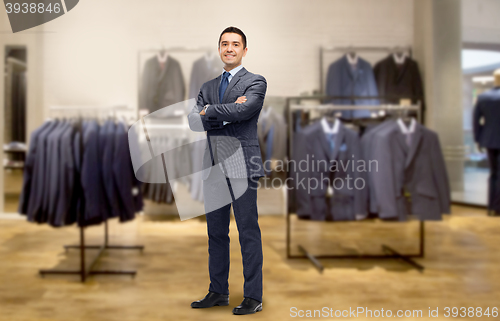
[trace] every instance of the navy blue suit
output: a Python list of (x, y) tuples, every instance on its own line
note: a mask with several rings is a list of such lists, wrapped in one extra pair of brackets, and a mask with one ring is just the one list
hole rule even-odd
[(105, 146), (102, 156), (102, 161), (103, 167), (102, 171), (105, 191), (109, 205), (109, 210), (108, 217), (119, 217), (120, 213), (120, 208), (118, 202), (114, 180), (113, 169), (114, 160), (115, 142), (115, 138), (116, 126), (113, 121), (108, 121), (103, 127), (101, 131), (104, 134), (102, 139), (103, 139)]
[(25, 164), (23, 175), (23, 186), (20, 197), (18, 212), (25, 215), (28, 213), (28, 206), (30, 197), (33, 193), (32, 183), (33, 179), (35, 164), (37, 157), (37, 149), (40, 154), (40, 148), (37, 148), (38, 144), (38, 139), (41, 132), (51, 125), (51, 122), (45, 122), (44, 124), (32, 132), (30, 140), (29, 148), (26, 159)]
[(112, 166), (113, 174), (114, 187), (118, 201), (120, 222), (124, 222), (132, 220), (135, 218), (135, 212), (142, 210), (143, 204), (142, 195), (139, 193), (140, 189), (139, 183), (135, 176), (133, 171), (128, 140), (128, 134), (127, 129), (124, 123), (121, 122), (116, 125), (114, 140), (114, 161)]
[(47, 147), (47, 139), (50, 133), (59, 125), (60, 121), (53, 121), (39, 133), (37, 141), (36, 153), (31, 190), (27, 212), (28, 220), (34, 222), (44, 222), (43, 206), (45, 182), (49, 179), (46, 168), (49, 158)]
[[(488, 156), (490, 164), (489, 190), (488, 201), (488, 208), (500, 213), (500, 86), (479, 95), (473, 114), (473, 120), (474, 136), (475, 140), (480, 146), (488, 149)], [(481, 124), (481, 118), (484, 118), (484, 122)]]
[(104, 195), (99, 157), (99, 127), (96, 121), (90, 121), (83, 124), (83, 156), (81, 172), (81, 182), (85, 199), (85, 208), (80, 224), (85, 226), (89, 225), (100, 224), (106, 219), (107, 214), (103, 206), (105, 199), (105, 195)]
[[(226, 176), (222, 175), (222, 183), (228, 186), (230, 193), (238, 230), (244, 269), (244, 296), (262, 302), (262, 268), (263, 260), (261, 234), (258, 222), (257, 197), (257, 187), (259, 178), (264, 176), (261, 153), (257, 133), (257, 124), (267, 88), (266, 79), (260, 75), (254, 74), (243, 68), (231, 78), (221, 102), (219, 96), (220, 76), (208, 82), (203, 85), (198, 96), (197, 103), (188, 117), (191, 129), (195, 131), (207, 131), (208, 144), (204, 156), (203, 173), (205, 208), (211, 199), (219, 197), (219, 190), (207, 186), (208, 178), (217, 172), (217, 167), (212, 168), (218, 161), (220, 166), (225, 160), (219, 158), (227, 149), (226, 140), (217, 138), (219, 136), (233, 137), (238, 140), (242, 150), (244, 161), (226, 164), (220, 168)], [(229, 294), (228, 280), (230, 259), (229, 227), (231, 202), (218, 209), (206, 213), (208, 235), (209, 239), (209, 265), (210, 283), (209, 290), (221, 294)], [(238, 185), (243, 179), (249, 186), (240, 197), (235, 198)], [(206, 104), (211, 104), (206, 113), (200, 120), (199, 113)], [(247, 101), (241, 105), (234, 102), (241, 96), (246, 96)], [(223, 125), (224, 121), (231, 123)]]
[[(378, 96), (378, 91), (373, 70), (370, 64), (365, 60), (359, 57), (355, 70), (353, 70), (346, 56), (344, 56), (329, 66), (326, 83), (326, 91), (327, 95), (332, 96)], [(335, 99), (331, 103), (342, 105), (376, 105), (380, 103), (377, 99), (358, 99), (354, 100), (348, 99)], [(357, 110), (353, 111), (342, 111), (342, 118), (349, 119), (353, 118), (370, 117), (370, 112), (366, 110)]]

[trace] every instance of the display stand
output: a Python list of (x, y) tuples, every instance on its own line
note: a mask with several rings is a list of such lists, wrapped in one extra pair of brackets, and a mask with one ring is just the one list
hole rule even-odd
[[(85, 282), (89, 275), (129, 275), (133, 277), (136, 275), (136, 271), (118, 270), (95, 270), (95, 267), (106, 250), (110, 249), (125, 250), (139, 250), (143, 253), (144, 246), (140, 245), (134, 246), (125, 246), (111, 245), (109, 244), (108, 223), (107, 221), (104, 222), (105, 230), (105, 235), (104, 244), (100, 245), (85, 245), (85, 227), (79, 227), (80, 231), (80, 245), (65, 245), (64, 247), (66, 251), (73, 248), (76, 248), (80, 250), (80, 268), (76, 270), (40, 270), (39, 272), (42, 277), (49, 274), (73, 274), (80, 275), (81, 282)], [(99, 249), (97, 256), (92, 260), (89, 267), (87, 269), (85, 254), (86, 256), (86, 249)]]
[[(85, 241), (85, 226), (79, 226), (80, 234), (80, 245), (64, 245), (66, 251), (75, 248), (80, 250), (80, 268), (75, 270), (60, 270), (54, 269), (44, 270), (46, 269), (39, 270), (39, 274), (43, 277), (46, 275), (80, 275), (81, 282), (85, 282), (89, 275), (129, 275), (134, 277), (137, 272), (129, 270), (95, 270), (95, 267), (106, 250), (140, 250), (142, 254), (144, 249), (143, 245), (130, 246), (110, 245), (109, 240), (108, 223), (105, 219), (104, 224), (105, 231), (104, 236), (104, 244), (100, 245), (87, 245)], [(93, 113), (97, 114), (101, 112), (110, 113), (116, 118), (119, 111), (124, 112), (129, 114), (134, 111), (125, 106), (121, 106), (104, 106), (100, 107), (92, 106), (52, 106), (50, 109), (51, 112), (68, 114), (66, 113), (77, 113), (78, 118), (84, 114)], [(99, 249), (98, 253), (93, 259), (88, 268), (86, 261), (86, 249)], [(82, 135), (80, 135), (80, 148), (83, 148)], [(83, 156), (83, 149), (81, 149), (79, 154)]]
[[(414, 261), (413, 258), (423, 258), (425, 247), (425, 228), (424, 221), (420, 221), (419, 232), (419, 249), (418, 253), (404, 254), (399, 252), (387, 245), (381, 243), (381, 249), (387, 254), (369, 254), (347, 255), (327, 255), (329, 254), (315, 255), (311, 254), (305, 247), (299, 244), (298, 248), (302, 255), (292, 255), (291, 250), (292, 235), (290, 218), (291, 214), (287, 206), (286, 215), (286, 244), (287, 258), (292, 259), (301, 259), (306, 258), (310, 260), (320, 273), (325, 269), (318, 259), (401, 259), (420, 272), (424, 271), (424, 266)], [(292, 155), (293, 131), (293, 123), (292, 116), (294, 111), (301, 110), (322, 110), (326, 111), (359, 110), (384, 111), (388, 112), (393, 111), (416, 111), (419, 122), (421, 113), (419, 105), (406, 106), (392, 105), (368, 106), (332, 105), (309, 106), (305, 105), (288, 105), (289, 140), (290, 155)], [(319, 96), (312, 97), (294, 97), (286, 100), (288, 104), (293, 99), (301, 100), (306, 99), (319, 100), (323, 101), (331, 99), (342, 99), (345, 97)], [(365, 99), (368, 97), (360, 97), (359, 98)], [(372, 97), (376, 99), (381, 97)], [(351, 97), (356, 99), (359, 97)]]

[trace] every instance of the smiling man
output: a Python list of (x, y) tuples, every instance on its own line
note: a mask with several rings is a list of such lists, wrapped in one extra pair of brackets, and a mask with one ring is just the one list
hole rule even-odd
[[(209, 293), (202, 299), (191, 303), (192, 308), (207, 308), (215, 306), (227, 306), (229, 302), (229, 287), (228, 282), (230, 259), (230, 242), (229, 237), (230, 209), (232, 204), (238, 230), (243, 262), (243, 272), (245, 280), (243, 302), (232, 310), (234, 314), (251, 314), (262, 310), (262, 270), (263, 258), (260, 228), (258, 222), (257, 199), (257, 188), (259, 178), (264, 176), (262, 161), (257, 134), (257, 123), (267, 88), (265, 77), (247, 71), (242, 65), (242, 59), (248, 52), (246, 35), (237, 27), (227, 27), (219, 37), (219, 54), (224, 66), (221, 75), (203, 85), (198, 96), (196, 105), (188, 116), (190, 126), (194, 131), (207, 131), (208, 147), (205, 152), (203, 178), (209, 249), (209, 268), (210, 280)], [(232, 202), (212, 211), (207, 211), (207, 204), (214, 198), (222, 197), (222, 188), (216, 188), (214, 181), (227, 184)], [(241, 160), (227, 152), (235, 146), (229, 141), (236, 141), (240, 143), (243, 156)], [(217, 163), (221, 163), (224, 174), (220, 180), (215, 176), (219, 173)], [(230, 157), (232, 162), (225, 162)]]

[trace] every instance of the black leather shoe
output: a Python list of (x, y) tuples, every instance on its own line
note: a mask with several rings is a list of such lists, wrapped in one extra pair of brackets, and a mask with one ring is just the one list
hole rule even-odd
[(203, 299), (192, 302), (191, 305), (192, 308), (209, 308), (215, 306), (225, 306), (229, 305), (229, 295), (226, 295), (213, 292), (209, 291), (209, 292)]
[(262, 303), (258, 301), (251, 298), (244, 298), (244, 299), (241, 304), (233, 309), (233, 314), (240, 315), (252, 314), (256, 312), (262, 311)]

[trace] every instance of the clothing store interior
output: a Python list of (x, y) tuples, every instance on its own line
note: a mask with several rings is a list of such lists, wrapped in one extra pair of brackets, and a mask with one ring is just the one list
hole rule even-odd
[[(244, 274), (237, 222), (231, 211), (230, 242), (229, 306), (193, 310), (190, 303), (205, 296), (210, 283), (208, 241), (202, 175), (196, 159), (203, 156), (203, 144), (188, 144), (206, 138), (206, 132), (191, 131), (186, 107), (173, 110), (164, 120), (165, 135), (147, 142), (169, 147), (192, 146), (157, 158), (161, 164), (138, 178), (129, 128), (147, 123), (147, 117), (165, 107), (196, 100), (203, 84), (224, 73), (217, 42), (223, 29), (234, 25), (245, 32), (248, 50), (241, 63), (248, 72), (264, 76), (268, 86), (256, 128), (264, 172), (257, 191), (258, 220), (262, 239), (263, 309), (254, 316), (264, 321), (303, 317), (336, 317), (357, 309), (359, 320), (390, 310), (393, 316), (412, 318), (457, 316), (480, 319), (497, 316), (500, 291), (500, 260), (494, 253), (500, 244), (500, 180), (500, 2), (495, 0), (306, 0), (237, 2), (209, 1), (180, 1), (84, 0), (52, 21), (14, 33), (6, 12), (0, 13), (3, 76), (0, 80), (0, 114), (3, 168), (0, 178), (0, 320), (225, 320), (233, 317), (231, 311), (244, 297)], [(292, 164), (310, 164), (314, 161), (377, 164), (376, 169), (348, 166), (308, 168), (307, 172)], [(299, 182), (327, 177), (333, 182), (314, 186)], [(355, 189), (342, 184), (349, 177)]]

